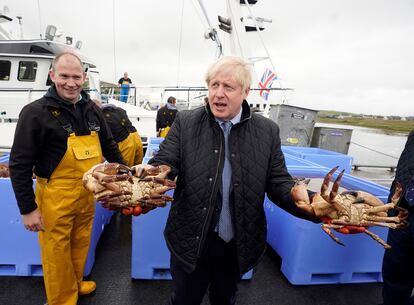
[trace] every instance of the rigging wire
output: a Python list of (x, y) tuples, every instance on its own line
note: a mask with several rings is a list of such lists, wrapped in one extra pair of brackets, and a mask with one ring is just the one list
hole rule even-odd
[[(275, 74), (276, 72), (275, 66), (266, 45), (262, 36), (260, 32), (260, 29), (255, 15), (253, 15), (253, 13), (251, 9), (251, 6), (248, 1), (246, 3), (249, 13), (254, 21), (257, 33), (264, 49), (268, 59)], [(283, 97), (283, 103), (287, 102), (288, 101), (286, 92), (284, 91), (282, 91)], [(281, 81), (278, 76), (276, 79), (281, 89), (283, 86)]]
[(117, 70), (116, 53), (116, 42), (115, 19), (115, 0), (112, 1), (113, 6), (112, 10), (113, 16), (113, 23), (112, 27), (113, 31), (113, 50), (114, 72), (114, 79), (116, 82), (117, 76)]
[(191, 5), (192, 4), (195, 11), (203, 27), (204, 28), (208, 28), (209, 26), (204, 20), (201, 15), (199, 11), (194, 3), (195, 0), (190, 1)]
[(181, 54), (182, 46), (182, 40), (183, 24), (183, 20), (184, 20), (183, 16), (184, 12), (184, 8), (185, 0), (182, 0), (181, 16), (180, 20), (181, 20), (180, 24), (180, 28), (179, 32), (180, 32), (179, 38), (178, 53), (178, 60), (177, 75), (177, 79), (176, 84), (177, 88), (179, 86), (180, 74)]
[(42, 39), (42, 24), (41, 19), (42, 21), (41, 16), (40, 1), (40, 0), (37, 1), (38, 7), (39, 23), (39, 29), (40, 39)]
[(355, 145), (366, 149), (377, 153), (382, 155), (390, 157), (398, 160), (400, 158), (398, 157), (384, 153), (380, 151), (378, 151), (363, 145), (352, 141), (350, 142)]

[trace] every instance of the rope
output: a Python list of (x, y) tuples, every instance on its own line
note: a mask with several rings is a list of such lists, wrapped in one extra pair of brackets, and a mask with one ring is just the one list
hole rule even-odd
[(398, 160), (400, 158), (398, 157), (384, 153), (380, 151), (375, 150), (366, 146), (359, 144), (355, 142), (351, 141), (351, 143), (357, 146), (359, 146), (366, 149), (380, 154), (386, 156), (393, 158)]

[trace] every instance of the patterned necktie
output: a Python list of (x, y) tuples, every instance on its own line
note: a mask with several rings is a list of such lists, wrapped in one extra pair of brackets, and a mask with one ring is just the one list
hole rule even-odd
[(224, 133), (225, 147), (225, 158), (223, 171), (222, 176), (222, 207), (218, 224), (218, 234), (224, 241), (228, 242), (232, 239), (234, 235), (230, 209), (229, 202), (229, 197), (231, 178), (231, 165), (229, 159), (229, 151), (228, 138), (232, 124), (231, 121), (220, 123), (222, 129)]
[(407, 187), (405, 195), (405, 198), (409, 206), (414, 206), (414, 177), (413, 177)]

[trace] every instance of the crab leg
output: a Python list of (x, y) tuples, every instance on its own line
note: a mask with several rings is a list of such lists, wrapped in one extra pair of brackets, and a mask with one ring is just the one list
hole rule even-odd
[(327, 234), (337, 243), (343, 246), (345, 246), (332, 232), (330, 229), (331, 228), (341, 228), (342, 226), (335, 225), (329, 224), (322, 224), (321, 227), (322, 230)]
[(374, 226), (387, 227), (393, 229), (402, 228), (406, 226), (406, 222), (404, 221), (401, 223), (396, 223), (378, 222), (362, 220), (358, 222), (342, 221), (344, 220), (336, 219), (332, 219), (332, 224), (340, 225), (345, 226), (369, 227)]
[(384, 217), (372, 215), (373, 216), (367, 216), (363, 219), (368, 223), (373, 223), (375, 224), (379, 222), (380, 224), (381, 222), (388, 223), (398, 223), (402, 220), (398, 217)]
[(377, 235), (367, 230), (366, 229), (364, 233), (366, 233), (368, 235), (383, 246), (386, 249), (391, 249), (391, 246), (389, 245)]

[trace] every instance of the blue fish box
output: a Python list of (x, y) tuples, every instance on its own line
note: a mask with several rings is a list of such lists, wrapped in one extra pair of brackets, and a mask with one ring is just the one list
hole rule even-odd
[[(2, 211), (0, 214), (0, 243), (1, 247), (0, 256), (0, 276), (43, 276), (39, 244), (38, 243), (38, 234), (25, 230), (21, 221), (21, 217), (9, 178), (0, 178), (0, 193), (2, 194), (1, 205)], [(95, 249), (105, 225), (108, 223), (113, 213), (102, 208), (100, 204), (96, 203), (95, 219), (93, 225), (90, 246), (84, 272), (85, 276), (90, 274), (95, 260)]]
[[(345, 245), (345, 247), (337, 244), (321, 229), (320, 225), (295, 217), (279, 208), (266, 197), (264, 205), (268, 226), (267, 242), (278, 254), (282, 260), (281, 270), (291, 284), (300, 285), (382, 282), (381, 272), (384, 249), (381, 245), (365, 234), (359, 234), (345, 235), (332, 230), (333, 234), (337, 236)], [(342, 179), (341, 187), (348, 189), (366, 191), (378, 197), (384, 202), (388, 199), (388, 189), (372, 182), (345, 174)], [(295, 177), (320, 178), (320, 182), (330, 169), (322, 168), (318, 170), (309, 167), (297, 168), (288, 166), (289, 172)], [(378, 227), (368, 228), (382, 239), (386, 241), (388, 229)]]
[(347, 155), (325, 149), (309, 147), (282, 146), (282, 150), (286, 156), (286, 154), (295, 156), (320, 165), (328, 168), (332, 168), (338, 165), (340, 170), (345, 170), (345, 173), (350, 173), (352, 169), (352, 164), (353, 158)]

